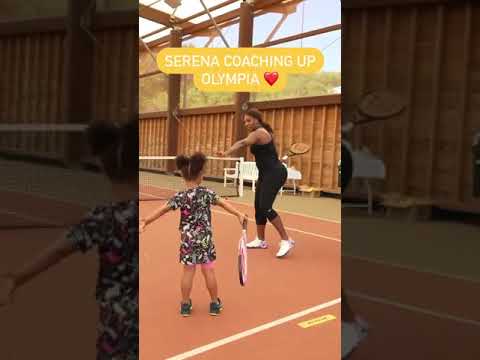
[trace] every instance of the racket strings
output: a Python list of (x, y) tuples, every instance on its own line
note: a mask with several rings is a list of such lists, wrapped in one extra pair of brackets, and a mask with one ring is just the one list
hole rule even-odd
[(308, 144), (302, 143), (295, 143), (290, 147), (290, 151), (295, 154), (302, 154), (307, 152), (310, 150), (310, 146)]
[(404, 104), (401, 98), (397, 95), (391, 92), (387, 91), (374, 91), (376, 92), (367, 93), (362, 99), (359, 104), (358, 108), (358, 112), (362, 115), (367, 116), (373, 118), (386, 118), (394, 116), (401, 112), (404, 108)]

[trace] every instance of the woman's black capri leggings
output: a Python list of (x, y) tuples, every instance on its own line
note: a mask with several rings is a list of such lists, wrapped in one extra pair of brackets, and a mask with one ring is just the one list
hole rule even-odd
[(267, 220), (271, 221), (275, 219), (278, 215), (272, 207), (276, 197), (279, 191), (285, 183), (287, 176), (287, 169), (282, 165), (279, 167), (259, 174), (257, 189), (255, 195), (255, 217), (257, 225), (266, 225)]
[(342, 144), (341, 149), (341, 190), (342, 194), (348, 187), (352, 178), (353, 172), (353, 162), (352, 155), (346, 146)]

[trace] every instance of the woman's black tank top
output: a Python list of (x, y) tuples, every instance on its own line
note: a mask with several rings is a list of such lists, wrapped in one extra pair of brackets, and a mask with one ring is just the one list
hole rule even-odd
[(282, 165), (278, 158), (278, 154), (273, 139), (267, 144), (255, 144), (250, 146), (250, 150), (255, 157), (255, 161), (258, 169), (260, 173), (271, 170), (276, 169)]

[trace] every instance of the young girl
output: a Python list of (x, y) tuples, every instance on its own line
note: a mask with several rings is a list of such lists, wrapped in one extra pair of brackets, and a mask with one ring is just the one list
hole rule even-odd
[(231, 214), (236, 215), (241, 225), (246, 217), (220, 198), (215, 192), (201, 185), (206, 158), (202, 153), (195, 153), (191, 158), (182, 155), (176, 158), (176, 164), (182, 175), (186, 185), (186, 189), (176, 194), (162, 207), (156, 211), (150, 216), (140, 221), (140, 231), (144, 231), (145, 227), (169, 211), (179, 209), (181, 213), (179, 230), (181, 234), (180, 261), (183, 265), (183, 277), (181, 283), (182, 302), (180, 312), (182, 316), (191, 316), (192, 304), (190, 297), (196, 266), (200, 264), (211, 299), (210, 308), (210, 314), (214, 316), (220, 314), (223, 305), (218, 297), (217, 283), (214, 270), (214, 263), (216, 259), (216, 251), (212, 236), (211, 214), (210, 205), (219, 205)]
[(98, 156), (104, 171), (111, 182), (113, 201), (109, 203), (95, 207), (78, 225), (74, 226), (62, 237), (29, 262), (7, 275), (0, 276), (0, 306), (10, 303), (16, 290), (52, 266), (76, 252), (86, 252), (96, 247), (99, 254), (100, 264), (96, 294), (100, 312), (97, 345), (97, 360), (134, 360), (138, 359), (138, 184), (138, 126), (136, 121), (122, 127), (99, 125), (89, 127), (88, 136), (93, 153)]

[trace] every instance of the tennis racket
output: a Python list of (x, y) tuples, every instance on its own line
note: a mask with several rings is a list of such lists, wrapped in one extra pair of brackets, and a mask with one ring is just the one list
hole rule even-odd
[(352, 122), (354, 126), (370, 123), (375, 121), (388, 119), (401, 113), (405, 109), (405, 104), (403, 100), (399, 95), (388, 90), (378, 90), (367, 93), (363, 96), (358, 106)]
[(310, 145), (303, 143), (295, 143), (290, 146), (290, 147), (287, 154), (282, 158), (282, 160), (286, 160), (291, 157), (305, 154), (309, 152), (311, 148)]
[(247, 228), (248, 220), (245, 218), (242, 225), (242, 235), (239, 241), (238, 254), (238, 261), (239, 279), (241, 287), (246, 285), (247, 279), (247, 249), (246, 245), (247, 235)]

